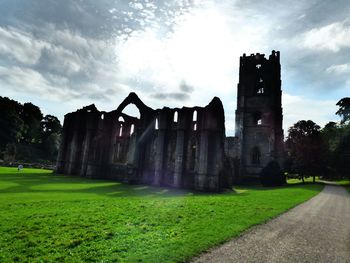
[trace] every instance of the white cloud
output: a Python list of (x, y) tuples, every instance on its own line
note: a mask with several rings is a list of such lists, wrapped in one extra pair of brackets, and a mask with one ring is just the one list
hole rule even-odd
[[(0, 28), (0, 55), (14, 60), (11, 65), (18, 63), (18, 67), (7, 66), (0, 63), (1, 84), (0, 89), (14, 89), (21, 93), (27, 92), (34, 96), (43, 97), (59, 100), (64, 98), (66, 106), (69, 97), (72, 104), (78, 101), (98, 104), (101, 109), (108, 110), (114, 109), (130, 91), (136, 91), (144, 102), (154, 108), (158, 107), (204, 106), (215, 96), (221, 98), (225, 107), (228, 135), (233, 133), (239, 58), (244, 53), (262, 52), (268, 55), (272, 49), (281, 50), (283, 81), (286, 85), (288, 94), (284, 94), (285, 129), (301, 118), (309, 118), (319, 122), (332, 119), (336, 109), (331, 105), (334, 101), (321, 101), (289, 95), (293, 89), (315, 86), (315, 71), (325, 72), (322, 76), (317, 72), (317, 79), (323, 83), (332, 75), (348, 74), (349, 64), (341, 64), (333, 53), (333, 65), (324, 63), (327, 58), (327, 51), (336, 52), (350, 46), (349, 33), (350, 29), (347, 21), (337, 22), (310, 30), (294, 38), (286, 33), (290, 29), (294, 29), (297, 24), (308, 20), (310, 3), (301, 3), (285, 8), (285, 3), (281, 2), (269, 4), (263, 1), (256, 5), (233, 0), (215, 1), (211, 0), (199, 1), (183, 1), (156, 3), (133, 1), (131, 13), (129, 6), (116, 3), (104, 9), (106, 14), (115, 25), (115, 30), (110, 33), (110, 39), (100, 38), (109, 34), (90, 23), (97, 14), (95, 9), (84, 8), (80, 10), (85, 15), (57, 24), (43, 23), (38, 27), (28, 23), (26, 32), (17, 28), (9, 27)], [(174, 95), (185, 92), (187, 100), (178, 100), (179, 96), (168, 96), (166, 100), (159, 100), (154, 94), (158, 93)], [(181, 82), (194, 87), (192, 92), (180, 91)], [(315, 57), (303, 63), (310, 50), (315, 52)], [(327, 94), (334, 96), (334, 89), (328, 89)], [(270, 11), (277, 9), (281, 11), (272, 15)], [(81, 4), (75, 3), (77, 9)], [(123, 5), (128, 7), (124, 12)]]
[(11, 27), (7, 28), (0, 27), (0, 54), (4, 55), (8, 55), (20, 62), (25, 64), (32, 65), (36, 64), (40, 57), (41, 53), (41, 49), (46, 46), (46, 42), (35, 40), (31, 34), (27, 33)]
[[(180, 86), (183, 82), (195, 88), (188, 100), (167, 99), (166, 106), (172, 107), (181, 106), (206, 105), (215, 96), (220, 97), (223, 101), (227, 115), (233, 116), (235, 108), (231, 106), (231, 101), (235, 101), (236, 87), (238, 80), (239, 57), (244, 53), (262, 52), (267, 49), (265, 43), (270, 23), (262, 23), (263, 17), (257, 17), (253, 20), (247, 19), (243, 13), (229, 5), (215, 5), (208, 0), (207, 3), (182, 15), (178, 16), (172, 27), (173, 31), (163, 34), (158, 27), (149, 27), (141, 31), (134, 31), (126, 40), (122, 38), (117, 40), (116, 53), (118, 60), (120, 79), (125, 83), (139, 83), (138, 87), (130, 86), (134, 89), (139, 89), (147, 83), (149, 88), (138, 91), (147, 103), (153, 107), (164, 107), (164, 100), (157, 100), (149, 96), (153, 93), (170, 93), (174, 94), (180, 92)], [(230, 119), (227, 120), (232, 130), (234, 120)]]
[[(0, 82), (3, 87), (10, 89), (15, 90), (20, 94), (37, 94), (37, 96), (44, 96), (48, 99), (64, 100), (73, 97), (77, 96), (77, 93), (71, 90), (66, 86), (54, 86), (52, 82), (51, 82), (38, 72), (31, 69), (18, 67), (4, 67), (0, 66)], [(64, 79), (51, 79), (54, 81), (56, 80), (60, 82), (60, 84), (64, 83)]]
[(321, 27), (312, 29), (302, 34), (295, 39), (299, 44), (301, 48), (306, 48), (311, 49), (315, 51), (320, 51), (324, 50), (333, 52), (337, 52), (346, 47), (350, 47), (350, 26), (347, 20), (342, 22), (335, 22), (331, 24)]
[(338, 75), (349, 74), (350, 72), (350, 63), (346, 64), (333, 65), (327, 68), (326, 71), (328, 73), (333, 73)]

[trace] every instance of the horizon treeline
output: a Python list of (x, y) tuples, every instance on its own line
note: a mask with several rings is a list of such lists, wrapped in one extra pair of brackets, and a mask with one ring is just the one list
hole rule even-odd
[(62, 130), (62, 126), (58, 118), (52, 115), (46, 115), (44, 116), (39, 107), (29, 102), (21, 104), (17, 101), (7, 98), (9, 97), (0, 97), (0, 159), (6, 163), (23, 162), (53, 163), (56, 161)]

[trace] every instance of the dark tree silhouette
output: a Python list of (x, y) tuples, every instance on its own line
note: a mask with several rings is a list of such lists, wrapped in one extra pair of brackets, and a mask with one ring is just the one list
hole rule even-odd
[(338, 101), (336, 105), (339, 106), (339, 110), (335, 113), (338, 115), (342, 117), (341, 123), (343, 124), (344, 123), (350, 120), (350, 97), (345, 97)]
[(41, 130), (42, 134), (41, 138), (42, 142), (42, 147), (44, 151), (48, 153), (50, 159), (55, 159), (56, 156), (58, 152), (60, 140), (60, 136), (62, 131), (62, 127), (57, 117), (51, 115), (47, 115), (42, 119), (41, 124)]
[(310, 120), (301, 120), (294, 124), (288, 131), (288, 135), (286, 143), (286, 147), (290, 166), (289, 167), (290, 172), (296, 173), (300, 176), (303, 181), (305, 176), (313, 176), (313, 182), (315, 182), (315, 175), (321, 175), (323, 164), (324, 155), (323, 146), (320, 130), (320, 126)]
[(36, 106), (31, 103), (24, 103), (22, 109), (20, 113), (20, 118), (23, 120), (24, 124), (24, 128), (22, 136), (22, 141), (28, 143), (39, 143), (40, 141), (41, 133), (41, 129), (40, 124), (43, 117), (43, 115), (39, 107)]
[(18, 102), (5, 97), (0, 97), (0, 160), (1, 158), (1, 154), (5, 161), (12, 162), (19, 159), (22, 161), (51, 160), (51, 161), (55, 160), (59, 145), (62, 127), (59, 121), (55, 116), (47, 115), (44, 117), (39, 107), (36, 106), (31, 103), (26, 103), (22, 104)]

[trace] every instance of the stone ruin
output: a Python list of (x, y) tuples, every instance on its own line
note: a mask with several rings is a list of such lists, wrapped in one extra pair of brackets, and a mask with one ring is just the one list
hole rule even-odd
[(283, 131), (283, 120), (281, 98), (282, 97), (281, 82), (280, 52), (273, 51), (267, 60), (264, 54), (252, 54), (249, 56), (244, 55), (240, 58), (239, 81), (237, 91), (237, 103), (235, 123), (235, 137), (226, 137), (226, 155), (228, 158), (232, 173), (232, 177), (237, 181), (241, 181), (247, 179), (258, 178), (262, 169), (271, 161), (275, 161), (279, 163), (280, 167), (283, 167), (284, 152)]
[[(171, 109), (167, 107), (155, 110), (145, 105), (135, 93), (130, 93), (117, 109), (111, 112), (101, 112), (91, 105), (65, 116), (62, 141), (57, 164), (57, 172), (67, 174), (74, 174), (91, 178), (103, 178), (114, 179), (122, 182), (176, 187), (207, 191), (218, 191), (223, 188), (228, 188), (231, 184), (229, 180), (223, 173), (224, 145), (225, 134), (223, 105), (219, 99), (215, 97), (206, 107), (180, 108)], [(124, 108), (129, 104), (133, 104), (140, 110), (140, 119), (132, 117), (123, 113)]]
[[(144, 104), (135, 93), (130, 93), (115, 111), (107, 112), (98, 111), (94, 105), (87, 106), (79, 110), (65, 115), (62, 140), (59, 152), (56, 170), (59, 173), (79, 175), (87, 178), (113, 179), (121, 182), (192, 189), (202, 191), (219, 191), (232, 188), (232, 182), (237, 182), (250, 178), (258, 178), (261, 170), (273, 159), (282, 164), (283, 156), (283, 142), (280, 66), (279, 52), (273, 51), (268, 60), (263, 54), (243, 55), (240, 59), (240, 74), (238, 87), (235, 137), (225, 137), (225, 120), (222, 102), (216, 96), (206, 107), (193, 107), (152, 109)], [(136, 105), (140, 113), (140, 119), (128, 115), (122, 112), (130, 104)]]

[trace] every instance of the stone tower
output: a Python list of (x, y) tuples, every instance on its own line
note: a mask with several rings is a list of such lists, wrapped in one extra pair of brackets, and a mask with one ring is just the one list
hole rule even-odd
[(249, 177), (258, 177), (261, 171), (270, 161), (275, 160), (282, 166), (283, 156), (283, 140), (281, 94), (281, 78), (280, 53), (273, 51), (267, 60), (264, 54), (251, 54), (249, 57), (244, 54), (240, 58), (240, 63), (236, 117), (236, 129), (235, 134), (238, 139), (238, 153), (240, 156), (240, 178)]

